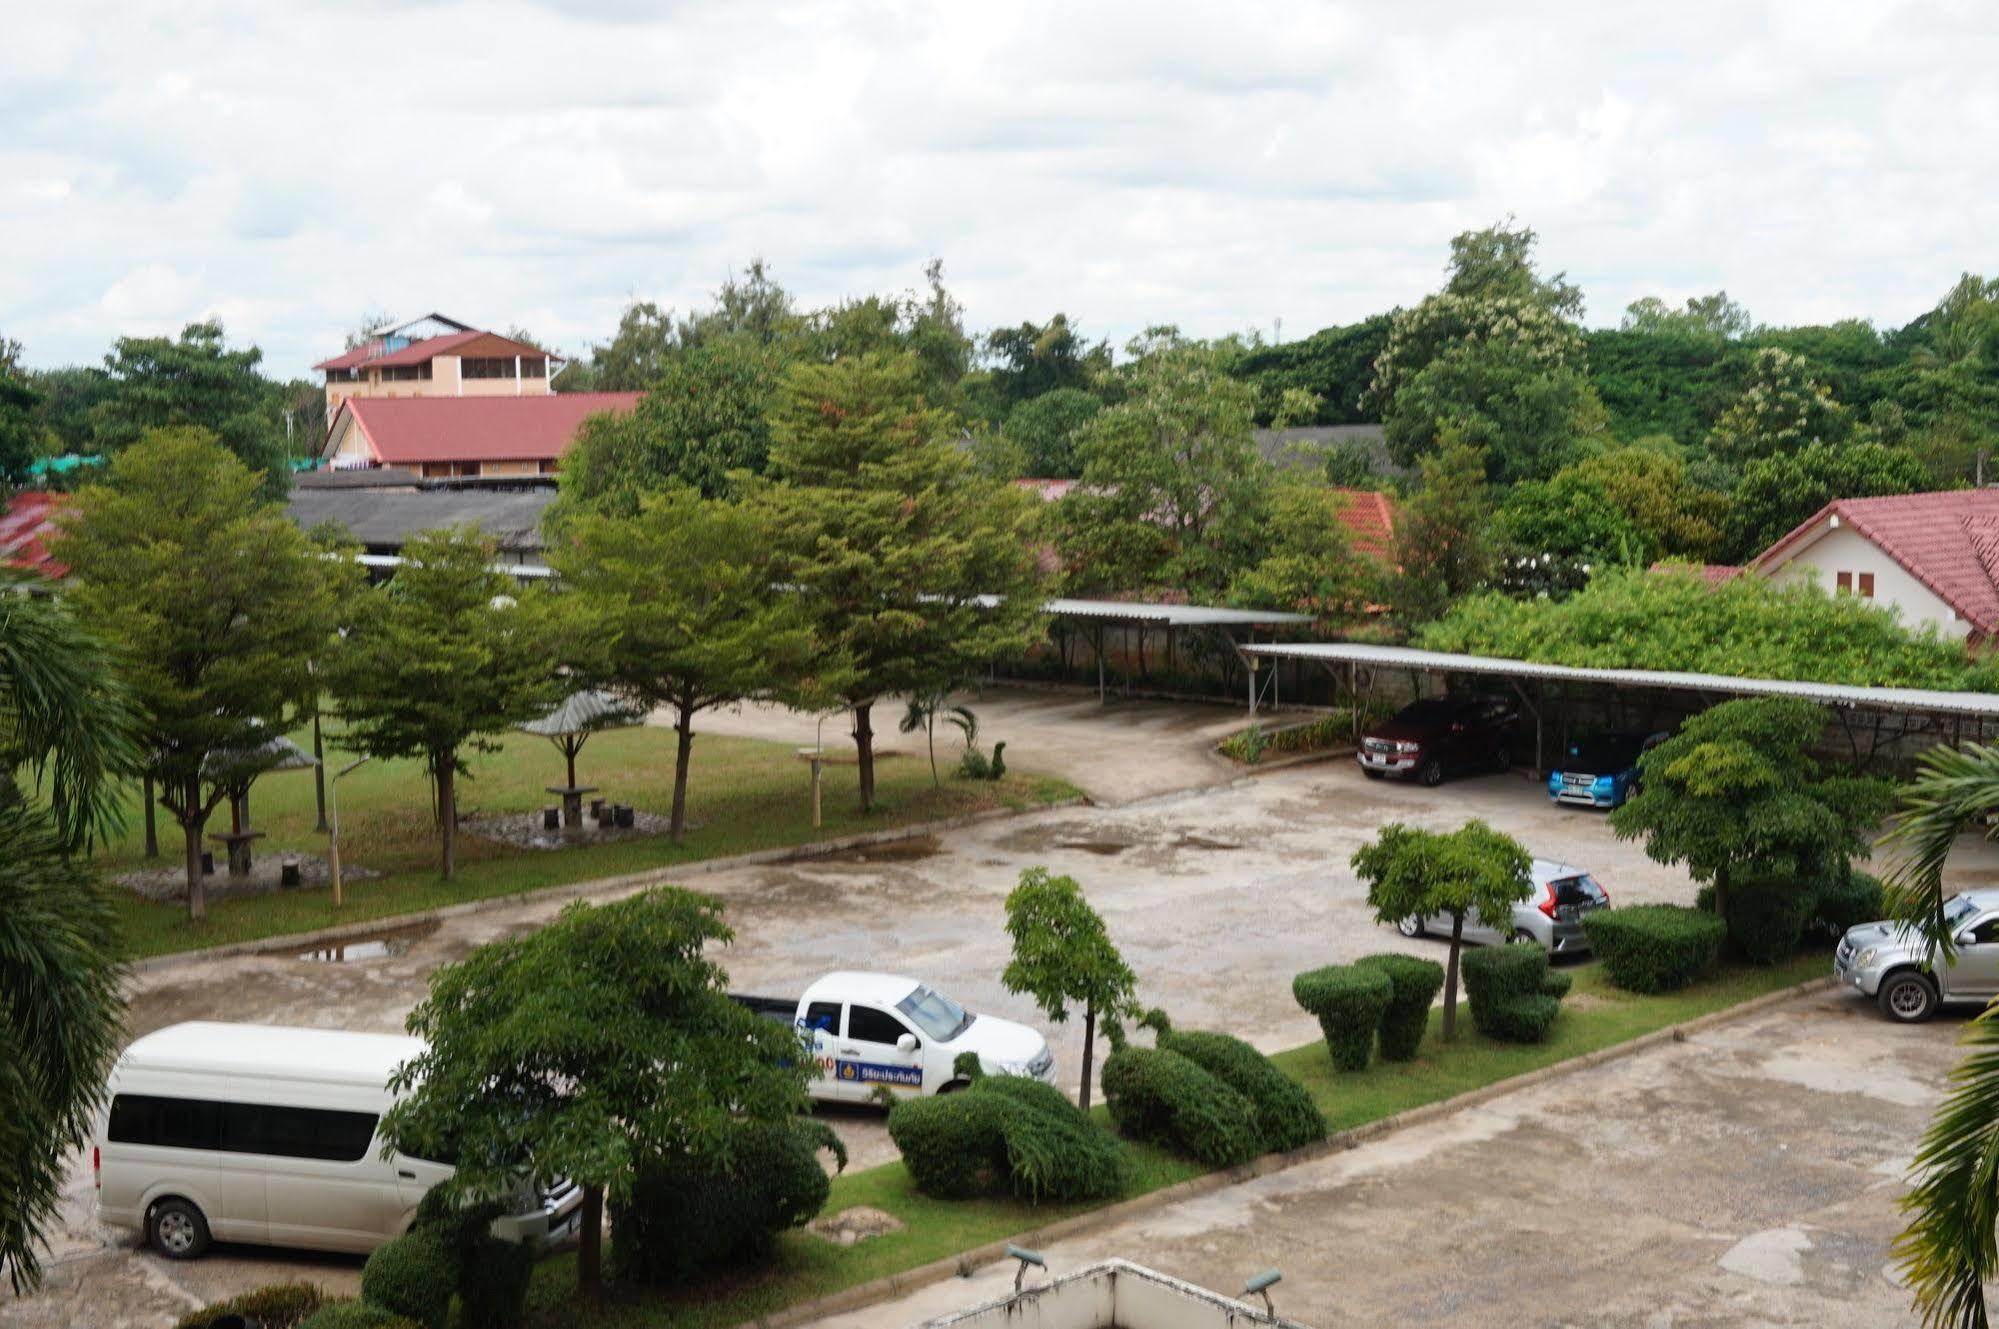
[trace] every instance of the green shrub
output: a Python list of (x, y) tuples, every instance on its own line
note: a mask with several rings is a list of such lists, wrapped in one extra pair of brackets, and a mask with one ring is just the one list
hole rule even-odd
[(1353, 967), (1378, 970), (1390, 978), (1392, 998), (1382, 1011), (1378, 1027), (1380, 1056), (1385, 1061), (1405, 1062), (1414, 1058), (1427, 1031), (1430, 1007), (1444, 983), (1445, 968), (1436, 962), (1408, 955), (1385, 953), (1362, 957)]
[(1771, 877), (1755, 877), (1731, 883), (1727, 896), (1727, 930), (1735, 953), (1752, 963), (1768, 966), (1794, 955), (1800, 947), (1806, 925), (1818, 903), (1814, 892), (1794, 880)]
[(213, 1303), (183, 1316), (175, 1325), (175, 1329), (204, 1329), (215, 1319), (228, 1313), (256, 1319), (267, 1329), (293, 1329), (325, 1304), (324, 1294), (316, 1284), (297, 1281), (267, 1286)]
[(1219, 745), (1219, 751), (1230, 759), (1249, 765), (1259, 764), (1271, 741), (1269, 734), (1257, 723), (1252, 723), (1247, 728), (1230, 736)]
[(1834, 944), (1852, 927), (1882, 919), (1885, 913), (1883, 885), (1878, 878), (1857, 870), (1850, 871), (1821, 888), (1808, 931), (1814, 939)]
[(1393, 999), (1394, 985), (1389, 975), (1378, 968), (1334, 965), (1296, 975), (1292, 989), (1297, 1003), (1318, 1018), (1334, 1065), (1342, 1070), (1355, 1071), (1366, 1069), (1383, 1015)]
[(360, 1285), (364, 1300), (431, 1329), (444, 1329), (456, 1280), (453, 1256), (434, 1235), (418, 1228), (377, 1248), (365, 1261)]
[(820, 1212), (830, 1192), (830, 1182), (817, 1157), (819, 1148), (829, 1148), (844, 1167), (845, 1149), (824, 1124), (798, 1117), (772, 1122), (741, 1122), (731, 1126), (724, 1164), (707, 1157), (651, 1159), (635, 1169), (630, 1195), (611, 1204), (612, 1238), (609, 1266), (617, 1281), (651, 1285), (679, 1285), (703, 1270), (725, 1262), (768, 1255), (781, 1231), (803, 1225)]
[(1125, 1181), (1123, 1159), (1115, 1140), (1054, 1087), (1024, 1076), (975, 1077), (967, 1088), (950, 1095), (897, 1101), (889, 1113), (888, 1129), (918, 1190), (943, 1199), (1005, 1194), (1032, 1201), (1096, 1199), (1120, 1193)]
[(1726, 928), (1721, 919), (1708, 910), (1662, 904), (1590, 911), (1582, 922), (1592, 953), (1603, 965), (1606, 978), (1613, 986), (1636, 993), (1654, 994), (1682, 988), (1714, 967)]
[(1465, 955), (1461, 962), (1466, 992), (1475, 1028), (1486, 1037), (1511, 1042), (1539, 1042), (1545, 1039), (1559, 1010), (1559, 996), (1567, 991), (1567, 975), (1551, 980), (1548, 954), (1537, 946), (1523, 944), (1480, 948)]
[(1558, 1001), (1567, 996), (1571, 990), (1573, 984), (1572, 975), (1565, 971), (1553, 969), (1552, 964), (1544, 976), (1542, 994)]
[(888, 1130), (918, 1191), (941, 1199), (964, 1199), (1004, 1191), (1011, 1172), (1007, 1159), (1006, 1132), (1009, 1104), (998, 1096), (974, 1095), (969, 1088), (950, 1095), (897, 1101), (889, 1111)]
[(525, 1245), (485, 1234), (468, 1243), (460, 1252), (457, 1290), (460, 1306), (459, 1324), (465, 1329), (516, 1329), (522, 1322), (534, 1267), (533, 1252)]
[(352, 1300), (327, 1304), (297, 1325), (294, 1329), (423, 1329), (417, 1321), (365, 1301)]
[(1268, 750), (1280, 753), (1316, 751), (1350, 743), (1353, 736), (1353, 722), (1350, 712), (1342, 710), (1316, 718), (1307, 723), (1276, 730), (1269, 735)]
[(1192, 1060), (1176, 1052), (1127, 1044), (1113, 1051), (1102, 1066), (1102, 1086), (1108, 1110), (1119, 1131), (1130, 1138), (1149, 1141), (1212, 1166), (1233, 1165), (1261, 1153), (1251, 1102)]
[(1263, 1152), (1290, 1150), (1324, 1137), (1330, 1127), (1304, 1086), (1285, 1075), (1265, 1056), (1244, 1041), (1225, 1034), (1202, 1031), (1177, 1031), (1168, 1026), (1162, 1013), (1154, 1012), (1148, 1019), (1158, 1031), (1157, 1047), (1183, 1056), (1247, 1099), (1254, 1109), (1254, 1124)]

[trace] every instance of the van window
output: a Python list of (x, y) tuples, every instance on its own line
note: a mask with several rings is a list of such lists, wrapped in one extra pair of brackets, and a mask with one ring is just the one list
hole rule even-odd
[(155, 1096), (120, 1094), (113, 1099), (107, 1129), (109, 1142), (348, 1162), (365, 1157), (377, 1123), (376, 1113), (234, 1103)]

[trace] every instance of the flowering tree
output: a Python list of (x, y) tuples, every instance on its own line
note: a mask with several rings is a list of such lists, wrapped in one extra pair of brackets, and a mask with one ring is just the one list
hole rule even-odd
[(1815, 441), (1835, 442), (1845, 437), (1850, 423), (1844, 408), (1834, 399), (1829, 389), (1811, 379), (1807, 362), (1800, 356), (1771, 346), (1758, 351), (1751, 363), (1749, 379), (1740, 394), (1715, 423), (1708, 442), (1716, 453), (1737, 463), (1798, 450)]

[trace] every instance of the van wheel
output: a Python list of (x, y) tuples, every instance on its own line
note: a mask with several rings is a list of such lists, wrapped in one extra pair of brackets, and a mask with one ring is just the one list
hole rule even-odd
[(1911, 970), (1889, 975), (1877, 992), (1877, 1003), (1882, 1013), (1894, 1022), (1917, 1023), (1928, 1020), (1937, 1010), (1938, 997), (1935, 985), (1926, 977)]
[(196, 1206), (185, 1200), (174, 1198), (157, 1202), (148, 1212), (146, 1229), (149, 1244), (158, 1252), (169, 1259), (186, 1260), (196, 1258), (205, 1252), (211, 1241), (209, 1228), (204, 1216)]
[(1411, 915), (1398, 920), (1397, 928), (1402, 937), (1414, 939), (1424, 936), (1426, 932), (1422, 918), (1416, 915)]

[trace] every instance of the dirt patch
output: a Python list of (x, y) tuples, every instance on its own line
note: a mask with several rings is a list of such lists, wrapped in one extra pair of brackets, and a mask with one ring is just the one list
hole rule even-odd
[[(206, 897), (209, 901), (330, 885), (330, 871), (325, 858), (290, 851), (268, 850), (253, 856), (251, 873), (243, 877), (229, 876), (219, 854), (215, 872), (204, 877)], [(184, 902), (187, 897), (185, 867), (178, 858), (171, 865), (130, 871), (112, 876), (112, 882), (146, 899), (162, 902)], [(351, 881), (380, 877), (381, 872), (342, 861), (342, 880)], [(290, 888), (282, 884), (283, 863), (294, 860), (299, 864), (300, 886)]]
[(812, 1234), (836, 1245), (850, 1246), (866, 1240), (902, 1230), (905, 1225), (891, 1214), (869, 1206), (854, 1206), (833, 1214), (820, 1217), (809, 1223), (807, 1228)]

